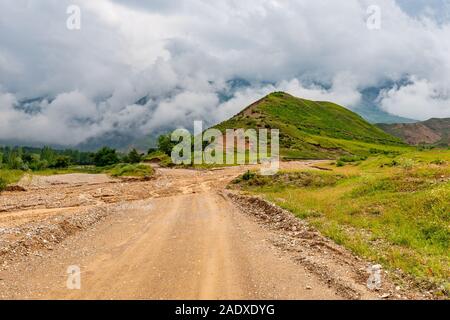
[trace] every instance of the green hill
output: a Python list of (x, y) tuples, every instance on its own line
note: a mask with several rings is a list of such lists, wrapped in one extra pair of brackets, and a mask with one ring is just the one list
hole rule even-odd
[(313, 101), (297, 98), (283, 92), (275, 92), (254, 103), (230, 119), (214, 126), (222, 131), (231, 128), (271, 128), (280, 130), (280, 152), (282, 157), (286, 159), (322, 159), (326, 158), (333, 159), (345, 155), (353, 155), (366, 156), (372, 153), (397, 153), (403, 151), (408, 147), (399, 139), (386, 133), (379, 128), (365, 121), (362, 117), (351, 111), (334, 103)]

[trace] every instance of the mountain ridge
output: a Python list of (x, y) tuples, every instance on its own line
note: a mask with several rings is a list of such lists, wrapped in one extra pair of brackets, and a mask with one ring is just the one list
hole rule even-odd
[(425, 121), (414, 123), (377, 124), (378, 127), (387, 132), (401, 139), (407, 143), (413, 145), (418, 145), (422, 144), (442, 146), (450, 146), (450, 118), (432, 118)]

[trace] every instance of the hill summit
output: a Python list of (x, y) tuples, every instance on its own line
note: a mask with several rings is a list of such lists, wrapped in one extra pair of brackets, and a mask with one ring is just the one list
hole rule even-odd
[(404, 147), (404, 143), (398, 138), (394, 137), (371, 124), (355, 113), (341, 106), (330, 102), (314, 101), (298, 98), (283, 92), (274, 92), (255, 102), (233, 117), (215, 126), (219, 130), (243, 128), (247, 129), (252, 128), (257, 129), (261, 128), (280, 129), (280, 153), (284, 159), (321, 159), (328, 158), (333, 159), (343, 155), (369, 155), (370, 153), (394, 151)]

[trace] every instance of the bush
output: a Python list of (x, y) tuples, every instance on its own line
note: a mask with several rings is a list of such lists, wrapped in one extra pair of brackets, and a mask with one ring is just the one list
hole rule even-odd
[(144, 158), (146, 162), (156, 163), (160, 165), (158, 166), (165, 167), (171, 167), (176, 165), (172, 162), (172, 161), (171, 157), (161, 151), (155, 151), (148, 155)]
[(93, 158), (94, 162), (95, 165), (101, 167), (117, 164), (119, 162), (119, 158), (118, 157), (115, 149), (113, 149), (106, 147), (101, 148), (98, 152), (94, 154)]
[(339, 161), (344, 162), (355, 162), (362, 161), (367, 159), (367, 157), (363, 156), (343, 156), (339, 158)]
[(176, 144), (175, 143), (171, 141), (171, 135), (169, 134), (165, 135), (163, 135), (159, 136), (158, 141), (158, 149), (166, 154), (166, 155), (171, 156), (171, 153), (173, 148)]
[(129, 159), (127, 159), (129, 163), (133, 164), (141, 162), (141, 156), (137, 151), (137, 150), (133, 148), (129, 153), (127, 157)]
[(336, 166), (339, 167), (343, 167), (345, 164), (346, 163), (341, 160), (339, 160), (336, 162)]
[(115, 177), (126, 176), (148, 177), (149, 177), (154, 173), (153, 168), (147, 165), (141, 164), (136, 165), (130, 164), (118, 164), (110, 171), (111, 175)]
[(54, 168), (58, 168), (59, 169), (64, 168), (68, 168), (70, 164), (70, 158), (66, 156), (58, 156), (55, 161), (55, 163), (50, 167)]
[(446, 163), (445, 161), (440, 159), (436, 159), (436, 160), (431, 161), (431, 164), (440, 165), (442, 165)]
[(252, 172), (248, 170), (242, 177), (243, 180), (248, 181), (254, 178), (255, 177), (255, 173)]
[(23, 168), (24, 164), (24, 163), (21, 157), (17, 156), (13, 156), (15, 157), (11, 157), (10, 161), (9, 159), (8, 167), (11, 169), (20, 170)]
[(31, 170), (36, 171), (42, 170), (48, 168), (49, 166), (48, 162), (45, 160), (38, 160), (30, 163), (29, 166)]

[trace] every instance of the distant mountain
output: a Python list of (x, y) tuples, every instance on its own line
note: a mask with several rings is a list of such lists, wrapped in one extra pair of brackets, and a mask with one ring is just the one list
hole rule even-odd
[[(391, 114), (383, 110), (378, 106), (377, 101), (381, 91), (387, 87), (373, 87), (362, 90), (361, 94), (362, 96), (360, 103), (355, 107), (351, 110), (361, 115), (365, 119), (371, 123), (413, 123), (418, 121), (416, 120), (402, 117)], [(390, 85), (385, 85), (388, 87)]]
[[(138, 133), (132, 127), (124, 129), (112, 131), (96, 137), (93, 137), (77, 145), (68, 146), (64, 145), (52, 145), (52, 147), (61, 148), (67, 147), (76, 148), (81, 150), (92, 151), (105, 145), (125, 151), (133, 147), (143, 151), (154, 145), (158, 135), (177, 129), (170, 124), (166, 126), (158, 129), (157, 132)], [(387, 113), (378, 106), (377, 99), (381, 91), (394, 85), (393, 83), (387, 83), (377, 87), (372, 87), (361, 91), (362, 98), (359, 104), (353, 107), (352, 111), (358, 114), (370, 123), (411, 123), (416, 121)], [(227, 81), (227, 87), (223, 91), (217, 92), (220, 102), (225, 102), (233, 98), (237, 92), (253, 86), (264, 85), (269, 85), (276, 86), (276, 83), (253, 83), (241, 78), (237, 78)], [(42, 103), (45, 101), (51, 102), (54, 98), (50, 96), (44, 96), (35, 98), (21, 100), (13, 107), (32, 116), (42, 112)], [(153, 95), (147, 94), (136, 99), (133, 103), (139, 105), (148, 107), (148, 115), (153, 114), (156, 105), (148, 103), (156, 99)], [(0, 136), (0, 145), (27, 145), (41, 147), (48, 143), (42, 142), (20, 141), (13, 139), (4, 140)], [(169, 96), (162, 98), (170, 98), (170, 94)]]
[(442, 119), (434, 118), (423, 122), (411, 123), (381, 124), (377, 124), (377, 126), (386, 132), (400, 138), (409, 144), (413, 145), (426, 144), (435, 145), (450, 146), (450, 118), (444, 118)]
[(123, 152), (128, 151), (132, 148), (136, 148), (138, 150), (143, 152), (148, 150), (150, 146), (156, 145), (156, 137), (150, 135), (141, 137), (126, 133), (113, 131), (111, 131), (102, 135), (95, 137), (89, 139), (79, 144), (74, 146), (75, 149), (85, 151), (96, 151), (104, 146), (108, 146), (116, 149)]
[(271, 128), (280, 130), (280, 153), (284, 158), (297, 159), (319, 159), (328, 158), (333, 159), (341, 155), (367, 155), (373, 152), (394, 150), (405, 145), (401, 140), (383, 131), (377, 127), (369, 123), (357, 114), (339, 105), (329, 102), (312, 101), (298, 98), (283, 92), (275, 92), (250, 105), (234, 117), (215, 126), (220, 130), (243, 128)]

